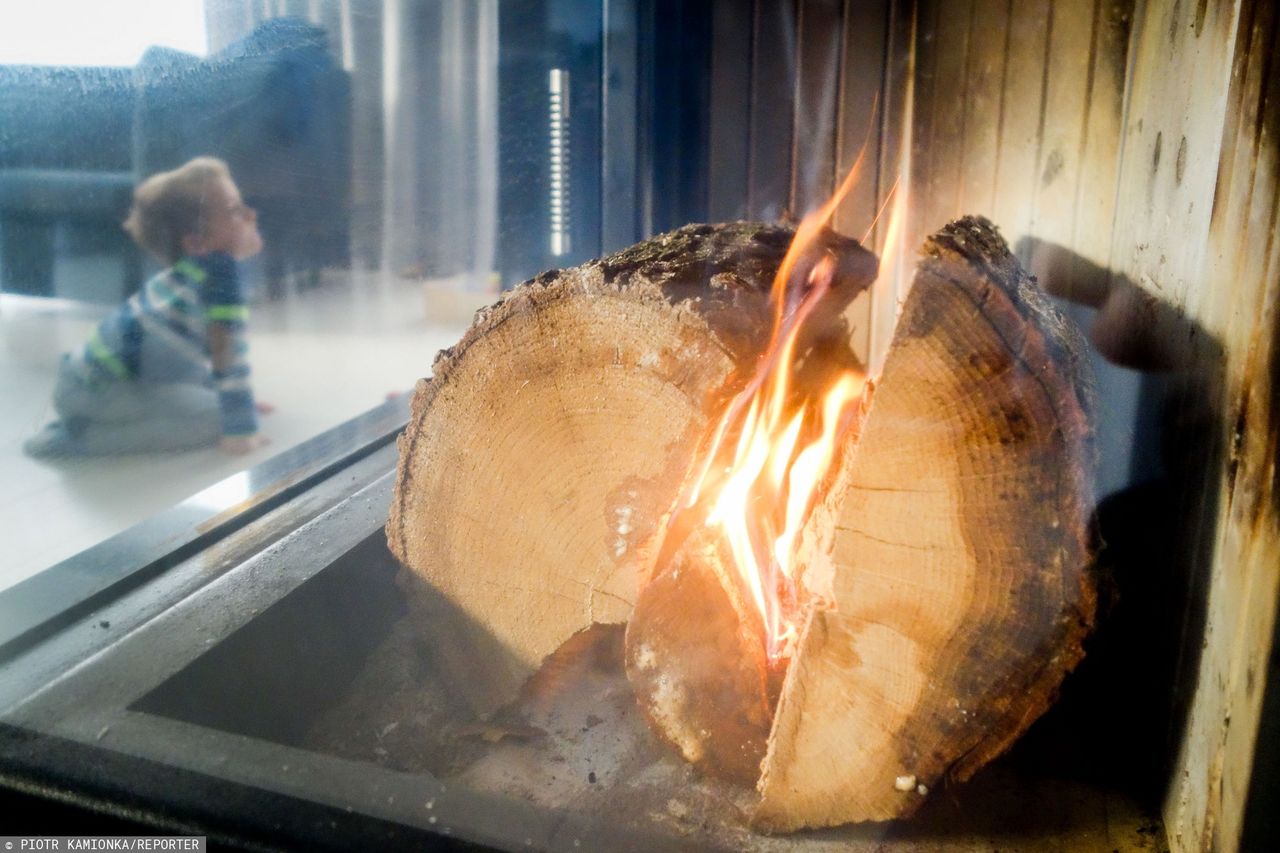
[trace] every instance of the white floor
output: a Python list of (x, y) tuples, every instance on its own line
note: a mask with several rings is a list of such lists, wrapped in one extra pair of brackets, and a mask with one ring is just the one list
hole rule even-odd
[(357, 277), (334, 273), (320, 288), (254, 307), (250, 328), (250, 356), (258, 399), (274, 403), (277, 411), (262, 418), (262, 429), (272, 444), (247, 456), (231, 457), (214, 449), (185, 453), (48, 463), (24, 457), (20, 443), (51, 418), (49, 398), (60, 353), (81, 347), (92, 325), (111, 308), (78, 302), (0, 295), (0, 527), (0, 590), (159, 512), (227, 476), (262, 461), (383, 402), (389, 393), (409, 391), (417, 378), (428, 375), (436, 351), (457, 341), (475, 308), (492, 298), (473, 292), (455, 292), (447, 283), (427, 285), (369, 274)]

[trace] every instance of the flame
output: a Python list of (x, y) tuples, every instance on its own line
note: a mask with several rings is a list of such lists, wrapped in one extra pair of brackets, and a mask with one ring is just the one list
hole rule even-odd
[[(805, 272), (801, 264), (813, 252), (843, 198), (858, 179), (863, 161), (861, 153), (837, 192), (824, 205), (804, 218), (773, 282), (770, 298), (774, 309), (774, 325), (769, 346), (749, 384), (728, 404), (675, 511), (689, 511), (705, 497), (710, 506), (705, 523), (718, 528), (729, 548), (735, 573), (761, 618), (766, 653), (771, 664), (788, 657), (797, 637), (802, 605), (800, 579), (804, 568), (799, 562), (801, 534), (814, 509), (838, 447), (867, 385), (866, 374), (847, 372), (837, 377), (824, 392), (806, 395), (793, 387), (797, 342), (805, 322), (832, 286), (837, 262), (827, 251)], [(885, 254), (896, 257), (906, 196), (895, 185), (880, 212), (895, 200), (886, 230)], [(883, 281), (897, 274), (896, 262), (878, 276), (873, 291), (884, 292)]]

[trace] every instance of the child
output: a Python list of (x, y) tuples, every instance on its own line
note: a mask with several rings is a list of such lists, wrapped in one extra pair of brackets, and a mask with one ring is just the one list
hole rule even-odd
[(97, 327), (81, 353), (64, 354), (52, 400), (58, 419), (24, 444), (25, 452), (36, 457), (105, 455), (195, 448), (217, 444), (226, 452), (245, 453), (268, 443), (258, 432), (256, 413), (271, 410), (266, 404), (256, 406), (250, 385), (244, 332), (248, 309), (235, 262), (253, 256), (263, 248), (255, 211), (244, 204), (225, 163), (210, 157), (199, 157), (172, 171), (151, 176), (135, 189), (133, 206), (124, 227), (139, 244), (170, 266), (149, 281)]

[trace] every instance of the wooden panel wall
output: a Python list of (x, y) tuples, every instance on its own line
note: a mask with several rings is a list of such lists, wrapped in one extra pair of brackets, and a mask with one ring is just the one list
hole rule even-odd
[(1197, 554), (1203, 555), (1195, 581), (1203, 586), (1203, 621), (1191, 620), (1184, 644), (1189, 672), (1181, 688), (1191, 696), (1164, 813), (1171, 843), (1179, 851), (1239, 850), (1264, 691), (1278, 689), (1266, 679), (1280, 580), (1280, 505), (1277, 500), (1276, 454), (1280, 431), (1280, 402), (1277, 398), (1280, 247), (1276, 232), (1280, 187), (1280, 92), (1276, 11), (1269, 2), (1231, 3), (1145, 3), (1137, 17), (1113, 246), (1113, 266), (1156, 298), (1175, 307), (1193, 333), (1176, 342), (1194, 373), (1211, 386), (1212, 443), (1222, 451), (1206, 458), (1205, 488), (1193, 508)]
[[(1129, 24), (1133, 3), (1090, 0), (1056, 3), (1046, 0), (921, 0), (918, 7), (916, 100), (912, 160), (913, 234), (927, 234), (959, 215), (975, 213), (989, 216), (1015, 247), (1028, 235), (1059, 244), (1098, 264), (1108, 265)], [(1022, 243), (1025, 260), (1030, 260), (1028, 243)]]
[[(836, 228), (849, 235), (863, 237), (897, 176), (897, 150), (904, 133), (904, 98), (911, 53), (910, 37), (911, 5), (885, 0), (718, 0), (713, 5), (713, 30), (708, 213), (712, 220), (797, 218), (827, 200), (865, 147), (863, 177), (836, 215)], [(859, 332), (857, 350), (865, 359), (870, 349), (872, 318), (887, 312), (874, 310), (869, 296), (861, 298), (850, 308)], [(869, 243), (878, 247), (883, 230), (870, 231)]]
[[(1107, 266), (1116, 189), (1116, 163), (1132, 0), (1054, 3), (1049, 0), (786, 0), (715, 0), (708, 214), (714, 219), (764, 218), (803, 213), (826, 198), (866, 145), (865, 176), (836, 216), (837, 229), (861, 238), (896, 179), (908, 166), (900, 145), (909, 140), (912, 206), (907, 246), (964, 212), (991, 216), (1013, 246), (1030, 236), (1065, 246), (1092, 263)], [(867, 298), (852, 309), (864, 334), (860, 350), (886, 346), (899, 294), (872, 308)], [(878, 250), (884, 237), (883, 221), (868, 241)], [(1022, 243), (1023, 258), (1035, 266), (1030, 243)], [(907, 97), (915, 102), (911, 119), (905, 111)], [(1057, 274), (1068, 281), (1076, 274), (1070, 268)]]
[[(1177, 750), (1164, 810), (1170, 842), (1176, 850), (1234, 850), (1239, 848), (1280, 586), (1280, 517), (1276, 494), (1277, 395), (1278, 161), (1280, 94), (1276, 13), (1269, 3), (1141, 0), (1136, 4), (919, 0), (916, 42), (917, 87), (912, 164), (913, 230), (917, 237), (962, 212), (989, 213), (1031, 267), (1058, 292), (1078, 296), (1097, 284), (1096, 266), (1109, 270), (1112, 287), (1137, 285), (1160, 310), (1125, 318), (1164, 351), (1182, 391), (1167, 416), (1183, 440), (1203, 420), (1204, 444), (1184, 449), (1191, 476), (1177, 532), (1186, 549), (1181, 675), (1172, 719)], [(1104, 410), (1122, 405), (1122, 387), (1103, 388)], [(1068, 251), (1045, 252), (1044, 242)]]
[[(982, 213), (993, 219), (1035, 273), (1047, 271), (1036, 240), (1066, 248), (1070, 262), (1053, 270), (1057, 289), (1069, 293), (1098, 266), (1109, 267), (1126, 65), (1133, 0), (1053, 2), (1049, 0), (787, 0), (716, 0), (714, 7), (708, 215), (714, 220), (802, 214), (827, 196), (865, 148), (864, 176), (837, 214), (835, 224), (841, 232), (861, 238), (900, 175), (912, 201), (900, 259), (907, 268), (922, 237), (961, 213)], [(1099, 362), (1096, 366), (1104, 395), (1102, 489), (1109, 492), (1125, 483), (1132, 465), (1137, 377)], [(890, 339), (898, 305), (909, 282), (909, 271), (850, 307), (857, 353), (873, 365), (880, 362)], [(887, 217), (868, 235), (871, 248), (883, 252)]]
[[(869, 176), (838, 213), (837, 228), (860, 237), (897, 174), (910, 173), (909, 247), (958, 214), (980, 213), (993, 219), (1028, 266), (1069, 299), (1087, 299), (1100, 288), (1137, 288), (1158, 311), (1128, 318), (1181, 368), (1158, 383), (1101, 362), (1104, 489), (1127, 482), (1139, 412), (1135, 399), (1169, 383), (1198, 387), (1200, 411), (1174, 406), (1174, 424), (1207, 417), (1203, 446), (1182, 449), (1196, 475), (1176, 531), (1185, 545), (1185, 589), (1174, 590), (1184, 630), (1178, 696), (1168, 722), (1176, 751), (1164, 810), (1171, 846), (1184, 851), (1239, 849), (1259, 719), (1266, 679), (1280, 581), (1280, 517), (1276, 455), (1280, 432), (1280, 333), (1277, 318), (1280, 241), (1276, 236), (1280, 183), (1280, 49), (1276, 11), (1263, 0), (885, 0), (878, 2), (716, 0), (724, 27), (750, 33), (752, 62), (735, 66), (731, 50), (712, 73), (740, 84), (743, 98), (730, 91), (723, 146), (713, 146), (712, 212), (720, 218), (775, 216), (785, 208), (799, 211), (825, 198), (867, 142)], [(887, 343), (897, 293), (874, 305), (863, 299), (854, 305), (868, 356)], [(717, 150), (746, 159), (715, 164)], [(1093, 311), (1075, 307), (1072, 312), (1087, 325)], [(883, 226), (869, 240), (880, 248)]]

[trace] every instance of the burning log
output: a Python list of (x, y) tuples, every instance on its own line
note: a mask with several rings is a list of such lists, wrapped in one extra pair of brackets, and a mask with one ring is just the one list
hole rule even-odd
[[(416, 388), (411, 423), (400, 439), (401, 457), (387, 534), (392, 552), (412, 571), (401, 579), (422, 634), (441, 652), (454, 682), (478, 712), (485, 715), (513, 697), (526, 678), (566, 639), (594, 622), (626, 622), (637, 596), (637, 545), (651, 539), (674, 497), (706, 426), (749, 376), (771, 329), (769, 287), (794, 235), (788, 228), (747, 223), (689, 226), (578, 268), (544, 273), (481, 313), (459, 344), (439, 355), (432, 374)], [(838, 288), (804, 346), (829, 350), (849, 338), (838, 313), (874, 275), (875, 259), (852, 241), (824, 231), (811, 250), (837, 259)], [(440, 619), (437, 591), (463, 619)]]
[[(1079, 335), (1052, 310), (988, 221), (966, 217), (929, 239), (881, 376), (864, 390), (840, 311), (875, 275), (875, 260), (855, 243), (822, 231), (785, 258), (790, 231), (759, 225), (691, 226), (583, 267), (541, 275), (486, 312), (417, 389), (387, 530), (391, 549), (411, 571), (402, 578), (422, 631), (440, 650), (461, 649), (452, 679), (482, 714), (507, 701), (555, 648), (594, 622), (628, 623), (624, 655), (628, 677), (653, 728), (703, 770), (760, 788), (753, 825), (773, 832), (909, 815), (939, 781), (966, 778), (1012, 743), (1048, 706), (1093, 620), (1094, 590), (1087, 566), (1089, 402)], [(756, 426), (774, 414), (785, 448), (784, 504), (796, 493), (803, 526), (770, 515), (766, 550), (756, 529), (728, 542), (725, 496), (736, 487), (732, 461), (772, 470), (771, 448), (757, 453)], [(748, 403), (779, 349), (790, 378), (772, 399)], [(436, 619), (423, 589), (438, 591), (465, 620)], [(789, 488), (813, 451), (834, 467), (815, 466), (805, 492)], [(809, 321), (783, 336), (777, 330), (804, 314)], [(812, 424), (791, 419), (797, 408), (815, 413)], [(758, 564), (759, 578), (738, 573), (742, 562)], [(772, 557), (777, 535), (791, 556)], [(767, 293), (776, 269), (783, 293)], [(739, 510), (761, 506), (738, 493)]]

